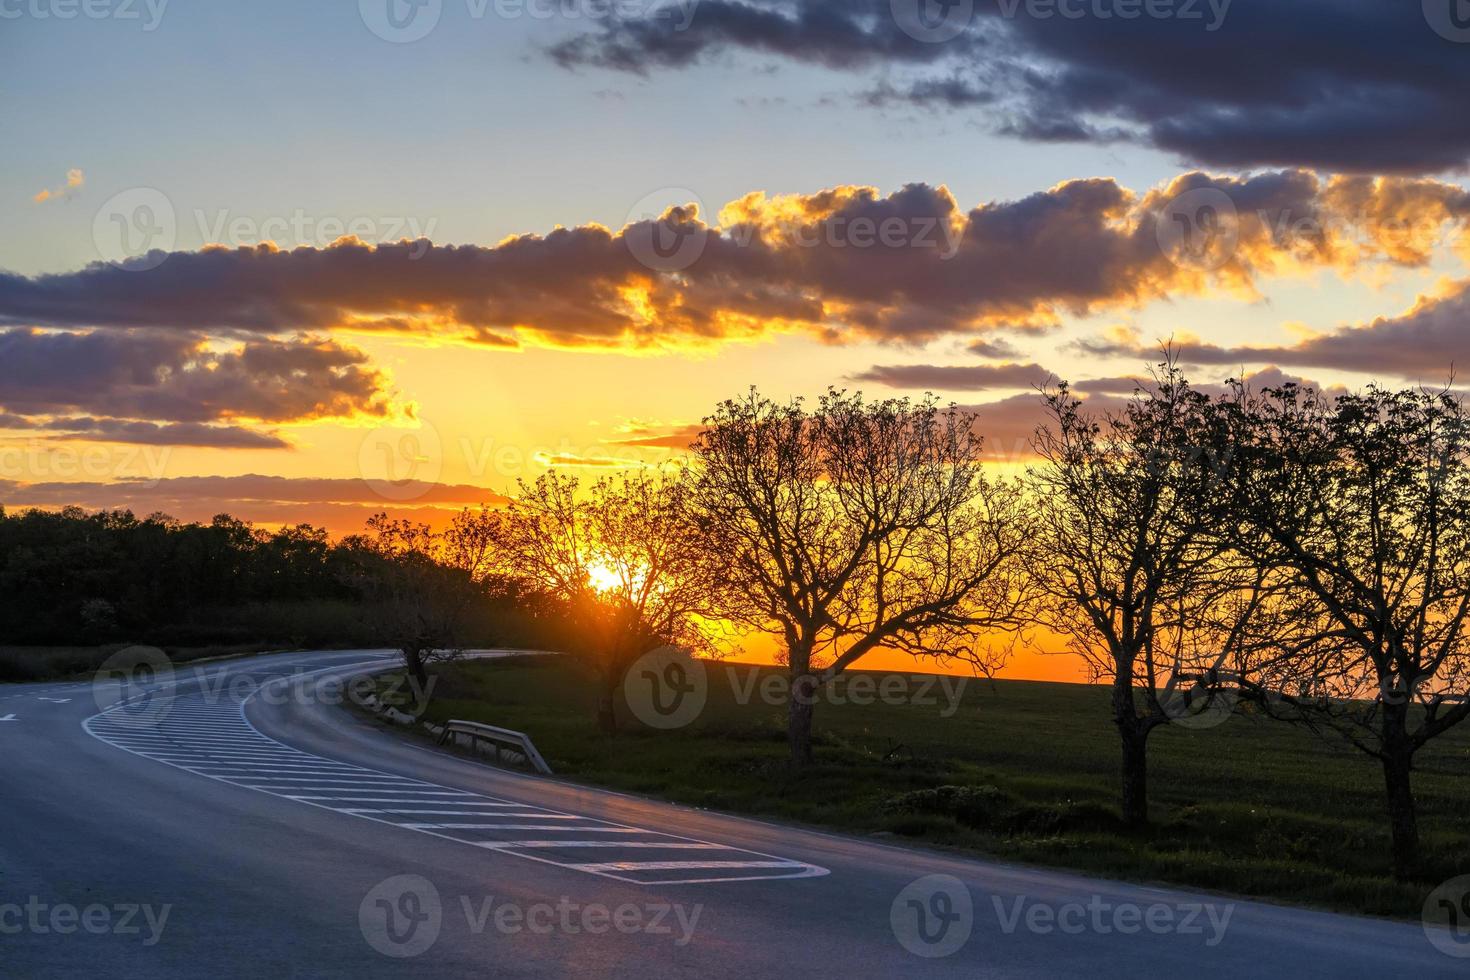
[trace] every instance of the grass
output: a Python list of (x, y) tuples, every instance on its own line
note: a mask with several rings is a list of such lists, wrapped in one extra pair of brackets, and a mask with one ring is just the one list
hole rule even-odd
[(936, 686), (936, 704), (819, 704), (816, 709), (817, 763), (798, 775), (787, 766), (783, 705), (735, 696), (750, 685), (749, 671), (776, 672), (746, 665), (711, 665), (709, 702), (697, 721), (683, 730), (646, 730), (620, 705), (621, 734), (608, 738), (594, 727), (592, 683), (568, 657), (527, 657), (443, 666), (427, 718), (476, 720), (528, 732), (558, 776), (722, 811), (754, 815), (1133, 880), (1169, 883), (1377, 915), (1417, 918), (1432, 887), (1470, 869), (1470, 729), (1452, 733), (1420, 756), (1415, 785), (1425, 843), (1425, 864), (1416, 882), (1395, 881), (1391, 875), (1381, 773), (1373, 761), (1355, 751), (1280, 724), (1242, 715), (1206, 730), (1157, 730), (1149, 750), (1153, 827), (1132, 833), (1121, 826), (1117, 804), (1118, 750), (1104, 689), (1072, 684), (969, 680), (953, 713)]
[[(46, 647), (0, 646), (0, 683), (57, 680), (94, 674), (114, 654), (130, 646), (119, 643), (99, 646)], [(164, 647), (164, 652), (175, 665), (203, 659), (259, 652), (263, 647), (257, 644), (215, 645), (180, 647)]]

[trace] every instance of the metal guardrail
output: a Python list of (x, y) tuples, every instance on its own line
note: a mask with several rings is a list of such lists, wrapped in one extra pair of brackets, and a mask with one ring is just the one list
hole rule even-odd
[(536, 771), (545, 775), (553, 775), (552, 771), (535, 747), (530, 737), (524, 733), (473, 722), (458, 720), (449, 720), (438, 735), (438, 744), (443, 745), (453, 736), (462, 734), (478, 740), (488, 741), (495, 745), (497, 762), (500, 758), (500, 748), (503, 744), (522, 754)]

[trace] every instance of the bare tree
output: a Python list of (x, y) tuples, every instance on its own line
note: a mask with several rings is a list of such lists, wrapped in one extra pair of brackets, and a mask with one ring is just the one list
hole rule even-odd
[(1313, 390), (1289, 384), (1254, 396), (1241, 385), (1224, 407), (1234, 456), (1230, 500), (1236, 547), (1283, 580), (1283, 592), (1239, 664), (1247, 692), (1278, 715), (1339, 734), (1383, 766), (1396, 874), (1407, 877), (1418, 860), (1419, 837), (1411, 777), (1416, 752), (1470, 716), (1470, 642), (1465, 631), (1470, 602), (1470, 420), (1463, 401), (1448, 392), (1369, 390), (1330, 399)]
[(798, 401), (778, 405), (752, 390), (747, 397), (721, 403), (692, 447), (697, 472), (692, 502), (705, 545), (723, 582), (720, 611), (730, 622), (780, 637), (791, 680), (787, 733), (794, 766), (812, 761), (811, 727), (815, 699), (822, 686), (874, 649), (887, 648), (922, 656), (965, 657), (982, 670), (994, 670), (1006, 653), (986, 632), (1016, 626), (1024, 592), (1018, 558), (1029, 528), (1017, 485), (984, 477), (972, 416), (952, 408), (941, 411), (933, 399), (866, 402), (861, 395), (830, 390), (811, 413)]
[(503, 513), (482, 504), (477, 510), (466, 508), (456, 515), (441, 534), (434, 550), (440, 563), (459, 571), (473, 583), (484, 584), (493, 580), (497, 573), (505, 550), (505, 522)]
[(352, 583), (365, 596), (364, 613), (381, 642), (399, 651), (421, 697), (428, 696), (428, 666), (457, 657), (468, 610), (488, 569), (483, 559), (497, 526), (493, 514), (483, 510), (478, 514), (465, 510), (446, 534), (437, 534), (427, 525), (406, 520), (393, 520), (381, 513), (369, 519), (366, 534), (351, 537), (343, 543), (356, 558), (351, 575)]
[(570, 620), (582, 653), (593, 666), (599, 679), (597, 713), (601, 729), (616, 731), (616, 693), (632, 663), (655, 646), (670, 644), (709, 650), (713, 635), (701, 626), (714, 594), (699, 542), (686, 521), (687, 482), (681, 474), (640, 471), (600, 480), (584, 490), (576, 478), (551, 472), (522, 487), (507, 511), (506, 542), (507, 568), (559, 603)]
[(1092, 416), (1063, 384), (1043, 396), (1051, 421), (1037, 431), (1034, 444), (1042, 462), (1029, 474), (1041, 520), (1030, 565), (1039, 595), (1035, 608), (1038, 622), (1067, 638), (1074, 652), (1085, 659), (1094, 678), (1110, 680), (1112, 716), (1122, 742), (1122, 814), (1127, 825), (1148, 823), (1147, 745), (1151, 733), (1161, 726), (1232, 706), (1215, 680), (1229, 650), (1235, 648), (1261, 585), (1260, 576), (1234, 562), (1216, 532), (1212, 507), (1218, 470), (1211, 455), (1210, 398), (1192, 389), (1169, 357), (1149, 384), (1120, 412)]

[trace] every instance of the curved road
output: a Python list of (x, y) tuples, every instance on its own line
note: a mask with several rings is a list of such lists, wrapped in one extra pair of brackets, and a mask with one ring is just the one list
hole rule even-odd
[(1354, 918), (953, 857), (694, 810), (480, 766), (378, 730), (337, 705), (342, 680), (388, 663), (381, 654), (359, 651), (268, 656), (184, 668), (146, 690), (110, 682), (0, 687), (0, 977), (563, 977), (987, 977), (1465, 977), (1470, 963), (1437, 950), (1418, 925)]

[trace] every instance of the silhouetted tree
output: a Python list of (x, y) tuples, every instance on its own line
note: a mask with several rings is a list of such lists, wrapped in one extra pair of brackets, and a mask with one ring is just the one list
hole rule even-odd
[[(458, 658), (468, 610), (479, 591), (468, 567), (448, 564), (446, 556), (470, 562), (469, 553), (457, 547), (447, 552), (445, 536), (434, 532), (428, 525), (378, 514), (368, 521), (366, 534), (344, 540), (344, 546), (353, 551), (357, 560), (351, 574), (352, 583), (365, 599), (363, 613), (385, 645), (399, 651), (421, 697), (428, 695), (428, 666)], [(476, 520), (471, 511), (461, 514), (461, 527), (454, 540), (475, 532), (465, 530), (462, 524)]]
[(1040, 519), (1029, 565), (1040, 596), (1035, 608), (1039, 622), (1066, 637), (1096, 678), (1110, 681), (1113, 722), (1122, 742), (1122, 812), (1126, 824), (1143, 825), (1148, 821), (1148, 742), (1151, 732), (1226, 697), (1211, 681), (1241, 636), (1261, 586), (1260, 576), (1236, 562), (1217, 531), (1213, 504), (1218, 478), (1208, 396), (1191, 389), (1172, 361), (1166, 360), (1150, 385), (1141, 387), (1123, 411), (1090, 414), (1064, 383), (1043, 396), (1051, 421), (1038, 430), (1034, 443), (1042, 462), (1029, 475)]
[(707, 553), (724, 580), (719, 611), (734, 623), (780, 637), (791, 679), (787, 734), (794, 766), (812, 761), (811, 729), (815, 699), (823, 685), (875, 649), (888, 648), (933, 657), (964, 656), (983, 669), (995, 669), (1005, 652), (987, 642), (986, 632), (1016, 625), (1024, 586), (1018, 559), (1031, 525), (1016, 485), (985, 479), (971, 414), (901, 398), (867, 403), (861, 395), (829, 390), (811, 412), (798, 401), (779, 405), (753, 391), (745, 398), (722, 402), (692, 446), (696, 470), (692, 503)]
[(710, 578), (700, 542), (687, 521), (687, 481), (682, 475), (642, 471), (602, 479), (584, 489), (575, 478), (553, 472), (522, 486), (506, 512), (505, 549), (507, 570), (528, 580), (545, 595), (552, 597), (570, 620), (577, 649), (593, 667), (598, 677), (597, 718), (603, 731), (616, 731), (616, 693), (630, 665), (655, 646), (670, 644), (709, 649), (712, 637), (699, 623), (710, 610), (718, 583)]
[(1239, 663), (1246, 691), (1277, 715), (1339, 734), (1383, 766), (1395, 872), (1407, 876), (1418, 860), (1419, 838), (1411, 778), (1416, 753), (1470, 715), (1470, 448), (1470, 418), (1461, 399), (1448, 392), (1379, 389), (1332, 398), (1291, 384), (1254, 395), (1238, 384), (1234, 398), (1223, 405), (1233, 459), (1228, 500), (1235, 548), (1282, 579), (1282, 594)]

